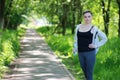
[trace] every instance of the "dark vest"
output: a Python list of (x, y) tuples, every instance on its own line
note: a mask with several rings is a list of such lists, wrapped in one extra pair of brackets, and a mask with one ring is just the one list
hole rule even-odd
[(90, 43), (91, 45), (92, 41), (93, 35), (91, 32), (92, 27), (93, 29), (93, 25), (90, 30), (86, 32), (80, 32), (79, 29), (77, 33), (78, 45), (78, 52), (83, 52), (95, 50), (94, 48), (90, 48), (88, 47)]

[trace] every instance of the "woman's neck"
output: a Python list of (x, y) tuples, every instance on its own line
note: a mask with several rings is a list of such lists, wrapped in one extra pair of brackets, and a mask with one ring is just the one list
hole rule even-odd
[(87, 26), (92, 26), (92, 24), (90, 23), (85, 23), (82, 25)]

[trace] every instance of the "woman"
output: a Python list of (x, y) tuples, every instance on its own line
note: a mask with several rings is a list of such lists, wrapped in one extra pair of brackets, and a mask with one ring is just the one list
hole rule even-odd
[(83, 11), (84, 23), (77, 25), (74, 38), (74, 53), (78, 53), (80, 64), (85, 76), (86, 80), (93, 80), (93, 73), (95, 61), (96, 56), (95, 55), (97, 52), (99, 47), (103, 45), (107, 40), (107, 38), (105, 34), (99, 29), (95, 26), (92, 25), (92, 15), (91, 11), (88, 11), (88, 10), (84, 12)]

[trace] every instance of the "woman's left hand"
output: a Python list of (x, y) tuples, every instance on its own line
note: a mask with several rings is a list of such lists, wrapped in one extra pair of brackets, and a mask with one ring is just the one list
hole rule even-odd
[(91, 48), (95, 48), (97, 47), (93, 44), (89, 44), (89, 46), (87, 47)]

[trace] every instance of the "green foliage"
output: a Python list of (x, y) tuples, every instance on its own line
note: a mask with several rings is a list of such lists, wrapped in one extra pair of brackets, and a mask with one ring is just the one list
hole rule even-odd
[(120, 45), (119, 47), (120, 41), (120, 39), (118, 38), (113, 37), (113, 38), (108, 40), (107, 44), (101, 48), (99, 54), (97, 56), (97, 63), (95, 68), (95, 72), (96, 76), (95, 74), (95, 79), (100, 80), (105, 80), (103, 79), (110, 80), (119, 80), (120, 76), (119, 77), (120, 65), (120, 56), (119, 55), (120, 51), (119, 53)]
[(9, 70), (8, 69), (7, 67), (2, 65), (1, 63), (0, 66), (0, 80), (3, 75), (3, 73), (4, 73)]
[[(94, 72), (94, 79), (97, 80), (119, 80), (120, 78), (119, 74), (120, 72), (120, 51), (119, 53), (120, 48), (119, 43), (120, 45), (120, 38), (114, 37), (118, 35), (111, 32), (110, 37), (105, 45), (101, 47), (97, 55), (96, 56), (96, 60), (97, 58)], [(72, 54), (73, 40), (73, 35), (66, 34), (68, 35), (63, 36), (59, 34), (52, 34), (52, 30), (50, 30), (48, 31), (46, 27), (42, 27), (38, 29), (38, 32), (42, 34), (45, 34), (43, 35), (47, 38), (45, 38), (49, 45), (58, 57), (62, 59), (62, 61), (66, 66), (69, 70), (70, 71), (71, 71), (74, 76), (75, 76), (76, 80), (83, 80), (84, 78), (83, 72), (82, 71), (80, 67), (79, 61), (77, 56), (75, 56)], [(69, 29), (67, 29), (67, 32), (69, 32)], [(48, 34), (47, 35), (47, 36), (44, 35)], [(111, 36), (114, 35), (113, 37)], [(52, 29), (51, 27), (50, 29)], [(115, 28), (114, 29), (115, 31)]]
[(18, 1), (14, 0), (6, 0), (5, 3), (4, 8), (5, 6), (4, 13), (4, 17), (3, 15), (5, 22), (4, 28), (11, 29), (17, 29), (18, 25), (20, 25), (26, 18), (27, 20), (27, 17), (23, 17), (24, 14), (24, 16), (28, 15), (33, 7), (31, 3), (35, 2), (34, 1), (28, 0), (16, 0)]
[(7, 71), (8, 69), (8, 67), (7, 67), (18, 55), (18, 54), (20, 47), (20, 41), (18, 40), (20, 40), (18, 36), (20, 35), (20, 37), (22, 32), (22, 34), (26, 31), (24, 29), (20, 28), (17, 29), (19, 30), (9, 30), (1, 31), (2, 33), (2, 35), (0, 35), (0, 42), (1, 40), (0, 45), (0, 77), (2, 77), (3, 73)]
[(18, 39), (20, 39), (25, 33), (25, 28), (23, 27), (26, 27), (22, 25), (18, 27), (17, 30), (18, 31), (17, 34)]

